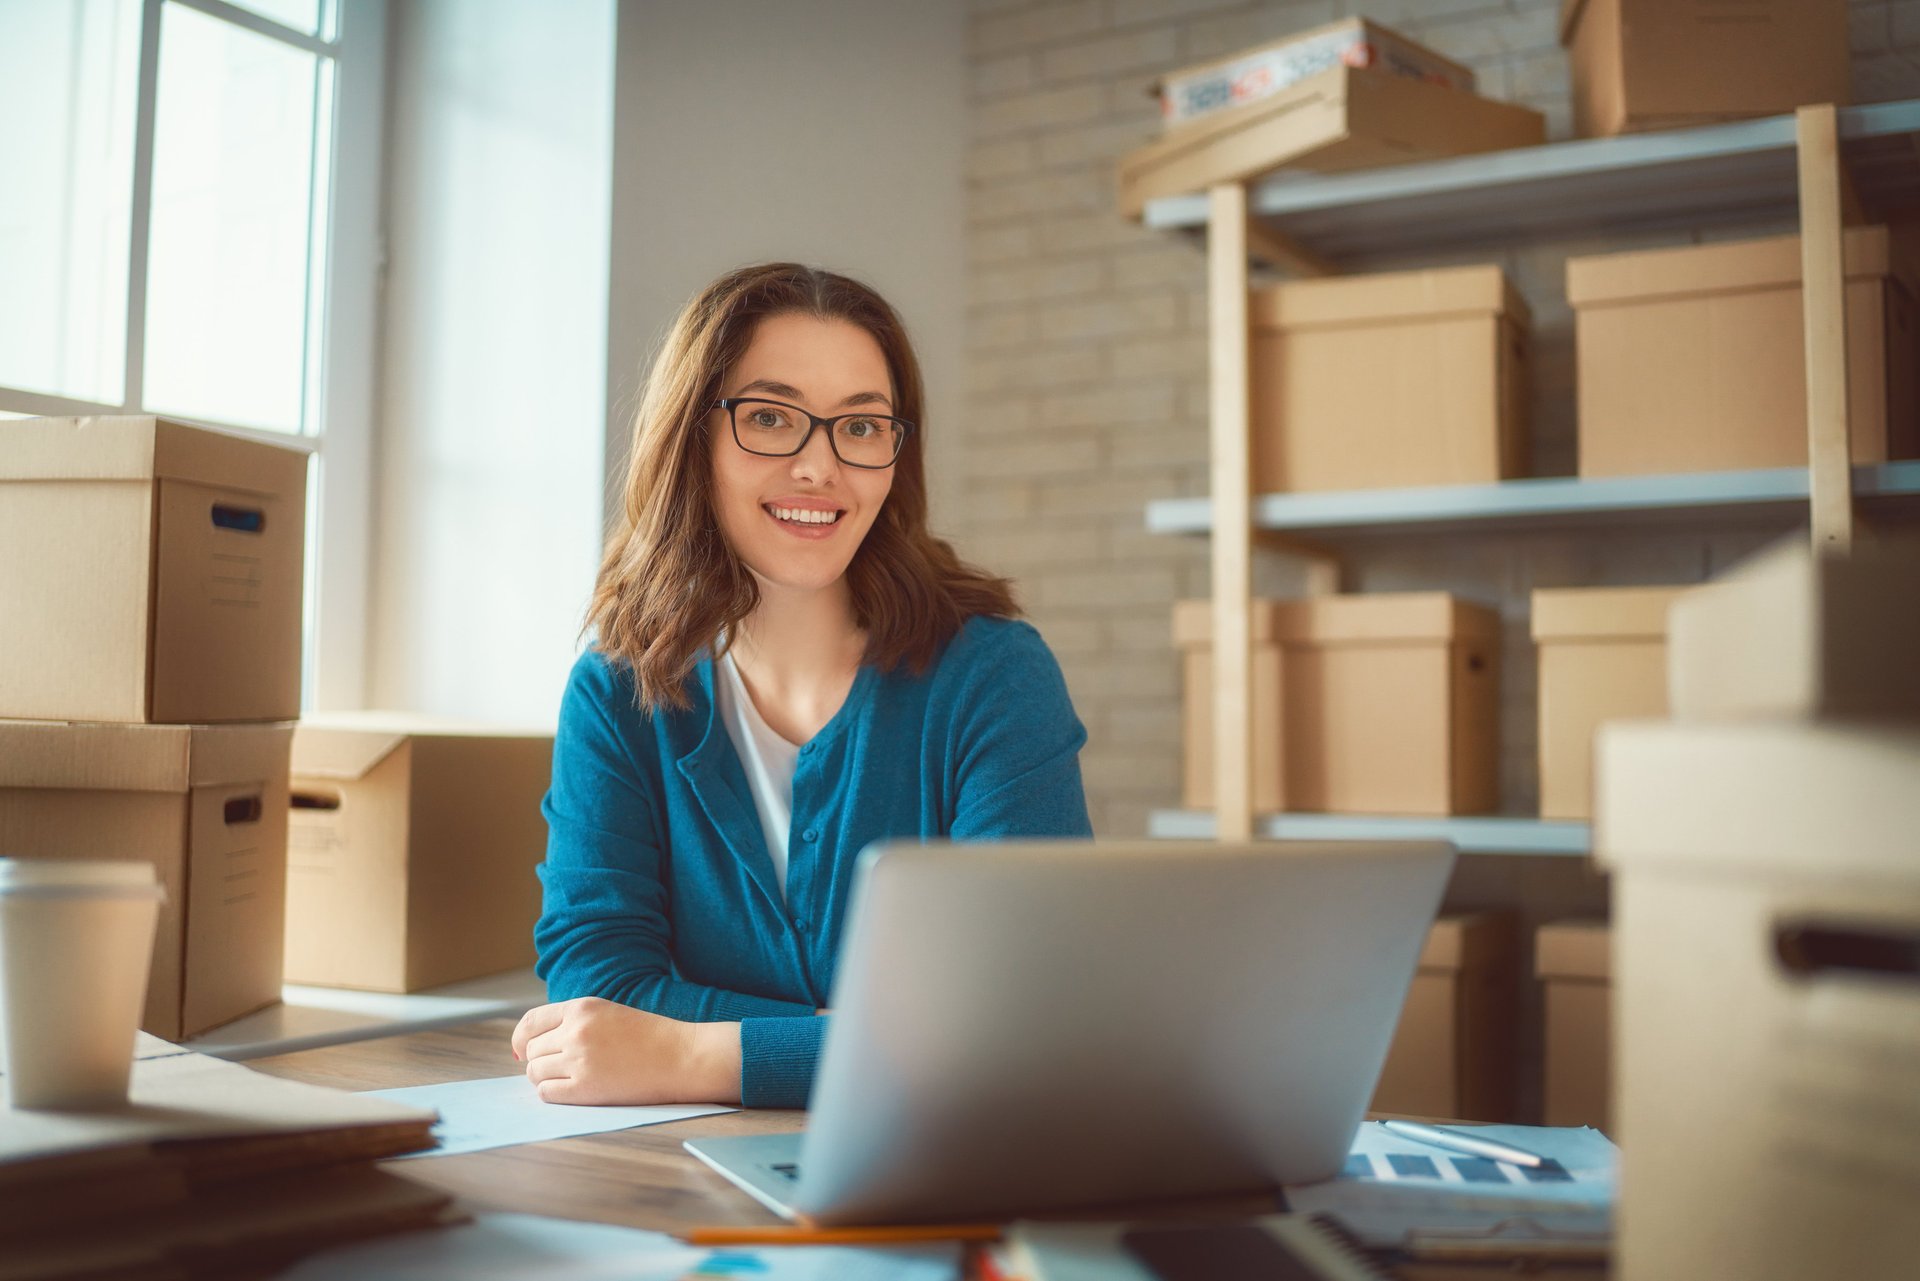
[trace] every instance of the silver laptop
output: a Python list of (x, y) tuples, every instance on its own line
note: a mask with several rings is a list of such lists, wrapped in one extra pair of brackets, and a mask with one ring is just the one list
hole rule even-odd
[(1149, 843), (912, 844), (876, 847), (864, 855), (832, 999), (832, 1015), (804, 1133), (690, 1140), (687, 1149), (781, 1215), (826, 1224), (909, 1222), (1018, 1214), (1054, 1208), (1251, 1190), (1330, 1177), (1341, 1168), (1372, 1091), (1455, 856), (1442, 842)]

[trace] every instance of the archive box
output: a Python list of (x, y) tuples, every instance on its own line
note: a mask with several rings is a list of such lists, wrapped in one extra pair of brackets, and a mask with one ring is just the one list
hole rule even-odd
[[(1567, 261), (1568, 298), (1575, 311), (1579, 474), (1584, 477), (1796, 467), (1808, 465), (1805, 362), (1799, 237), (1788, 237), (1577, 258)], [(1844, 247), (1851, 450), (1854, 463), (1876, 463), (1916, 453), (1915, 330), (1912, 280), (1886, 227), (1862, 227), (1845, 232)]]
[(1615, 1268), (1624, 1281), (1688, 1278), (1769, 1281), (1823, 1277), (1909, 1278), (1920, 1252), (1920, 1154), (1915, 1111), (1920, 1092), (1920, 791), (1920, 727), (1755, 721), (1611, 725), (1601, 732), (1595, 852), (1613, 874), (1617, 1123), (1624, 1133)]
[(0, 720), (0, 848), (12, 857), (150, 860), (166, 893), (157, 928), (143, 1026), (148, 1032), (178, 1042), (280, 1000), (285, 899), (290, 725), (168, 726)]
[(307, 455), (297, 450), (146, 416), (0, 420), (0, 602), (0, 716), (56, 720), (192, 724), (293, 719), (299, 707)]
[(1516, 923), (1511, 913), (1491, 911), (1442, 916), (1431, 927), (1369, 1110), (1437, 1118), (1496, 1122), (1512, 1120), (1518, 956)]
[(459, 724), (396, 713), (332, 713), (302, 722), (294, 736), (286, 966), (289, 982), (405, 993), (534, 964), (533, 930), (541, 905), (535, 867), (544, 859), (547, 831), (540, 807), (550, 781), (552, 734)]
[(1612, 1001), (1610, 929), (1605, 922), (1572, 920), (1543, 925), (1536, 934), (1535, 972), (1544, 989), (1544, 1063), (1543, 1122), (1550, 1126), (1591, 1126), (1615, 1138), (1611, 1119)]
[(1463, 267), (1289, 282), (1253, 293), (1250, 314), (1251, 453), (1255, 493), (1492, 483), (1526, 471), (1526, 416), (1529, 310), (1498, 266)]
[(1570, 59), (1575, 131), (1583, 136), (1603, 136), (1789, 112), (1806, 103), (1849, 103), (1851, 74), (1847, 0), (1593, 0), (1562, 0), (1559, 35)]
[[(1493, 611), (1440, 593), (1401, 593), (1253, 602), (1254, 657), (1255, 808), (1376, 814), (1446, 815), (1487, 812), (1497, 805), (1497, 687), (1498, 617)], [(1176, 603), (1173, 635), (1184, 656), (1184, 804), (1195, 809), (1214, 804), (1211, 684), (1212, 617), (1210, 601), (1192, 600)]]
[(1532, 596), (1532, 635), (1538, 651), (1538, 721), (1540, 814), (1549, 819), (1585, 819), (1591, 817), (1591, 750), (1594, 730), (1607, 720), (1656, 718), (1667, 715), (1667, 617), (1670, 606), (1686, 589), (1666, 587), (1539, 589)]

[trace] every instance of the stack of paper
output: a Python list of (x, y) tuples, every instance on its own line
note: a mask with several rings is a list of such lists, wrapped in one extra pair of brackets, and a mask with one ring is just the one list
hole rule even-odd
[(447, 1195), (374, 1168), (373, 1161), (428, 1146), (434, 1113), (383, 1100), (281, 1080), (144, 1037), (136, 1053), (129, 1104), (108, 1111), (0, 1111), (0, 1281), (104, 1275), (150, 1277), (262, 1274), (316, 1247), (452, 1220)]

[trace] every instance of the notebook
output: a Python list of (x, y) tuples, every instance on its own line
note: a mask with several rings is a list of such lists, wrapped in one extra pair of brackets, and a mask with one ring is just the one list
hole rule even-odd
[(1200, 1224), (1169, 1222), (1061, 1223), (1019, 1222), (1009, 1230), (1005, 1255), (1008, 1271), (1020, 1281), (1377, 1281), (1392, 1275), (1374, 1263), (1338, 1225), (1319, 1216), (1275, 1215), (1252, 1219)]

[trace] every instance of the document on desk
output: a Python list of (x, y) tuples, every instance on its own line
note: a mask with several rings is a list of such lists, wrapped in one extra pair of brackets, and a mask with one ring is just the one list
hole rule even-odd
[(1586, 1127), (1462, 1126), (1450, 1128), (1549, 1158), (1549, 1166), (1534, 1170), (1445, 1150), (1394, 1134), (1370, 1121), (1359, 1127), (1345, 1171), (1335, 1180), (1285, 1189), (1288, 1207), (1297, 1212), (1329, 1214), (1369, 1246), (1416, 1250), (1432, 1244), (1478, 1242), (1519, 1247), (1540, 1242), (1603, 1245), (1611, 1239), (1618, 1161), (1618, 1149), (1598, 1131)]
[(371, 1091), (365, 1093), (437, 1111), (441, 1119), (432, 1127), (438, 1146), (404, 1158), (442, 1156), (669, 1122), (736, 1110), (722, 1105), (637, 1106), (633, 1107), (561, 1105), (541, 1101), (532, 1083), (523, 1075)]

